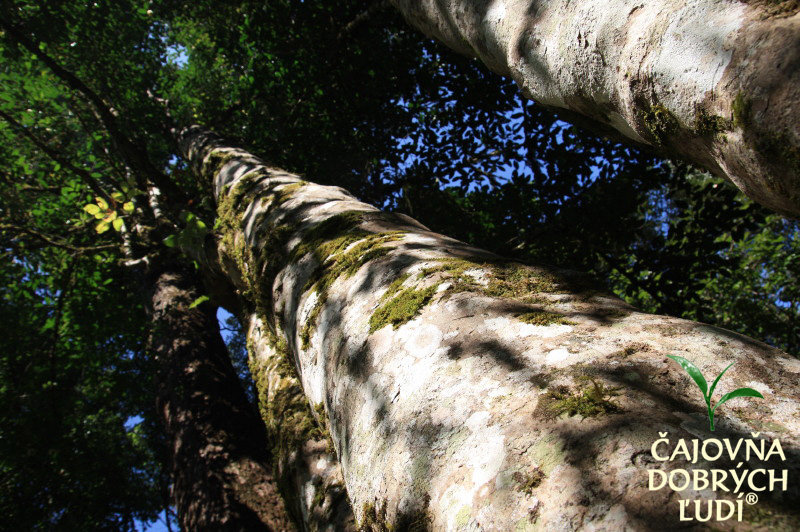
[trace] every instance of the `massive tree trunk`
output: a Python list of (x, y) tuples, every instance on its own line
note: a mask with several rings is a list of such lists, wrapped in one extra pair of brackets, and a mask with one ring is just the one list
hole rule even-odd
[(640, 2), (631, 0), (598, 1), (540, 0), (391, 0), (410, 23), (457, 52), (481, 59), (489, 68), (516, 81), (527, 96), (544, 105), (584, 116), (639, 143), (649, 145), (683, 158), (731, 180), (751, 198), (776, 211), (796, 217), (800, 216), (800, 17), (796, 0), (748, 1), (705, 0)]
[(151, 314), (153, 326), (149, 347), (157, 362), (157, 406), (165, 427), (172, 458), (173, 492), (181, 528), (185, 530), (255, 531), (260, 530), (294, 530), (272, 475), (271, 457), (264, 428), (243, 392), (221, 337), (212, 306), (206, 303), (193, 308), (189, 307), (201, 295), (196, 274), (167, 259), (154, 265), (148, 275)]
[[(203, 178), (212, 182), (217, 203), (221, 265), (262, 325), (256, 343), (275, 346), (274, 352), (284, 352), (316, 414), (323, 418), (341, 463), (346, 488), (362, 527), (369, 529), (523, 530), (533, 526), (548, 530), (648, 528), (656, 522), (659, 529), (680, 526), (678, 502), (669, 489), (648, 491), (648, 469), (724, 467), (718, 463), (687, 464), (682, 458), (661, 463), (651, 455), (651, 446), (665, 431), (673, 445), (678, 438), (748, 438), (752, 429), (771, 441), (779, 438), (787, 461), (772, 456), (767, 468), (790, 471), (787, 491), (761, 492), (758, 508), (746, 507), (744, 519), (789, 528), (799, 525), (790, 501), (797, 500), (800, 468), (799, 362), (775, 349), (728, 331), (685, 320), (639, 313), (617, 298), (595, 289), (578, 273), (509, 261), (433, 232), (408, 217), (380, 212), (338, 188), (307, 183), (195, 127), (183, 131), (183, 151)], [(719, 383), (724, 392), (744, 385), (759, 389), (767, 398), (731, 400), (716, 413), (716, 432), (710, 432), (704, 402), (690, 378), (668, 355), (686, 356), (707, 375), (717, 376), (731, 361), (736, 363)], [(724, 498), (724, 492), (707, 490), (689, 497)], [(753, 456), (747, 467), (761, 467)]]

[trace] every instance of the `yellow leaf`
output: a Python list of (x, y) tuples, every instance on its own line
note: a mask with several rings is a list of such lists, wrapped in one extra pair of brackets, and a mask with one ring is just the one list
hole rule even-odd
[(124, 196), (122, 193), (118, 192), (113, 192), (111, 195), (111, 196), (115, 201), (120, 202), (124, 200)]
[(112, 222), (112, 224), (113, 228), (117, 231), (121, 231), (121, 229), (123, 225), (123, 219), (121, 218), (115, 218)]
[(133, 202), (130, 202), (130, 201), (123, 204), (123, 208), (124, 212), (128, 213), (132, 213), (133, 212), (135, 208)]
[(91, 215), (95, 215), (99, 213), (100, 212), (100, 208), (98, 205), (94, 204), (88, 204), (83, 207), (83, 208), (87, 213)]
[(107, 201), (101, 197), (97, 196), (96, 199), (97, 205), (103, 210), (107, 210), (109, 207)]
[(117, 219), (118, 216), (116, 211), (111, 210), (107, 212), (106, 216), (104, 217), (103, 222), (107, 223)]
[(104, 221), (100, 221), (96, 226), (95, 229), (98, 234), (106, 232), (110, 227), (108, 223)]

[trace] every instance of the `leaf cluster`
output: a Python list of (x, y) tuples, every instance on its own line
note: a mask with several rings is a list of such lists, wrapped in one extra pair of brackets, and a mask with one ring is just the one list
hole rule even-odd
[(749, 397), (764, 398), (760, 392), (748, 387), (739, 388), (723, 395), (721, 399), (712, 407), (711, 404), (711, 398), (720, 379), (734, 363), (729, 364), (715, 379), (709, 389), (707, 382), (699, 368), (688, 360), (680, 356), (666, 355), (670, 358), (677, 362), (687, 373), (697, 385), (701, 391), (707, 407), (711, 432), (715, 430), (714, 421), (714, 416), (717, 408), (729, 400), (739, 397)]

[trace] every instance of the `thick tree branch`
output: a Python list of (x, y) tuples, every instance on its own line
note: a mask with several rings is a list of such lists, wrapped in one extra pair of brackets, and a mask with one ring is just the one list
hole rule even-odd
[(796, 3), (781, 2), (777, 13), (770, 11), (770, 2), (729, 2), (718, 0), (632, 2), (628, 0), (545, 1), (519, 0), (474, 1), (468, 0), (391, 0), (409, 23), (460, 54), (478, 58), (492, 70), (515, 80), (526, 96), (572, 120), (575, 116), (604, 130), (613, 131), (639, 145), (647, 145), (666, 155), (681, 157), (735, 183), (749, 197), (773, 210), (797, 218), (800, 214), (800, 106), (800, 26)]

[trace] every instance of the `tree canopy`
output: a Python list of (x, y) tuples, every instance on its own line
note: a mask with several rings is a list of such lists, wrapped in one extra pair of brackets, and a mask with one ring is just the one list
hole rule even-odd
[[(594, 135), (522, 96), (511, 82), (419, 35), (382, 2), (366, 9), (361, 2), (282, 2), (6, 2), (0, 20), (0, 224), (3, 334), (0, 350), (0, 503), (10, 527), (21, 529), (133, 529), (171, 506), (163, 431), (157, 424), (152, 383), (154, 368), (145, 343), (149, 327), (135, 267), (139, 261), (160, 250), (193, 247), (215, 224), (208, 185), (196, 180), (179, 153), (170, 128), (197, 122), (312, 181), (344, 187), (375, 206), (412, 215), (433, 229), (503, 255), (587, 271), (639, 308), (716, 324), (757, 338), (797, 356), (800, 352), (800, 225), (753, 203), (727, 183), (687, 164)], [(188, 252), (183, 260), (202, 269), (202, 257)], [(165, 220), (152, 216), (153, 204)]]

